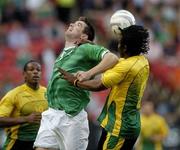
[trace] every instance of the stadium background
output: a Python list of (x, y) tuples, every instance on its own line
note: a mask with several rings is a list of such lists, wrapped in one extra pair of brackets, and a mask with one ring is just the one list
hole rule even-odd
[[(169, 125), (170, 131), (168, 138), (164, 142), (164, 150), (180, 150), (180, 64), (180, 0), (0, 0), (0, 99), (9, 90), (22, 83), (23, 79), (21, 70), (25, 62), (30, 59), (38, 59), (43, 65), (43, 73), (42, 84), (46, 86), (51, 74), (53, 63), (56, 57), (60, 52), (64, 45), (64, 30), (67, 26), (69, 22), (73, 21), (82, 15), (88, 16), (93, 22), (96, 28), (96, 43), (100, 44), (107, 47), (115, 53), (117, 53), (117, 42), (111, 34), (109, 22), (110, 17), (115, 10), (120, 9), (126, 9), (132, 12), (135, 17), (138, 24), (146, 26), (150, 31), (151, 35), (150, 46), (151, 50), (147, 56), (149, 58), (151, 67), (151, 73), (148, 85), (143, 100), (153, 100), (155, 104), (157, 112), (165, 118)], [(96, 119), (101, 109), (108, 91), (97, 93), (92, 93), (91, 95), (92, 100), (87, 109), (89, 113), (90, 125), (91, 132), (88, 150), (93, 150), (97, 142), (100, 130)], [(4, 139), (4, 134), (0, 128), (0, 148)]]

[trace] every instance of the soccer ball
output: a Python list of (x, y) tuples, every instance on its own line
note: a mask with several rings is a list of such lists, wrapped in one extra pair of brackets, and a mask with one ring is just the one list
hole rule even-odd
[(123, 29), (130, 26), (135, 24), (135, 18), (129, 11), (125, 10), (120, 10), (116, 11), (111, 17), (110, 22), (111, 29), (114, 35), (115, 34), (117, 36), (118, 36), (122, 33), (121, 32), (119, 28)]

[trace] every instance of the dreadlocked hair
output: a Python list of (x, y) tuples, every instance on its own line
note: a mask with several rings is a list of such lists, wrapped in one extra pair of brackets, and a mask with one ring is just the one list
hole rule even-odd
[(120, 48), (126, 49), (125, 50), (125, 51), (129, 56), (133, 56), (141, 54), (141, 53), (144, 54), (148, 53), (149, 49), (149, 34), (148, 30), (143, 27), (144, 26), (133, 25), (121, 30), (122, 35), (122, 39), (120, 41)]

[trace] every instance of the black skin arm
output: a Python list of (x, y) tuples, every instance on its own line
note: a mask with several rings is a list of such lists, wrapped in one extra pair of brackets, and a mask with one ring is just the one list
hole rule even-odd
[(91, 91), (101, 91), (107, 89), (102, 83), (100, 78), (92, 79), (93, 80), (82, 81), (78, 81), (76, 77), (73, 74), (69, 73), (61, 68), (58, 68), (60, 73), (61, 73), (60, 77), (63, 79), (67, 80), (69, 82), (75, 86)]
[(39, 125), (41, 118), (41, 113), (37, 112), (35, 112), (31, 113), (31, 114), (27, 116), (15, 117), (0, 117), (0, 127), (2, 128), (9, 127), (21, 124), (28, 123), (38, 123)]

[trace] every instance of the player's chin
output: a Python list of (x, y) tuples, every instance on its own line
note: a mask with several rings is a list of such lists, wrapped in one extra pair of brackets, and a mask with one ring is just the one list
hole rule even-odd
[(72, 32), (72, 30), (67, 30), (65, 33), (66, 36), (70, 35)]
[(40, 79), (41, 78), (33, 78), (31, 82), (34, 83), (39, 83)]

